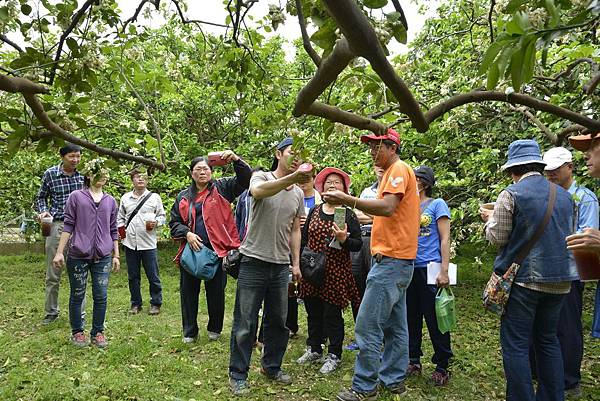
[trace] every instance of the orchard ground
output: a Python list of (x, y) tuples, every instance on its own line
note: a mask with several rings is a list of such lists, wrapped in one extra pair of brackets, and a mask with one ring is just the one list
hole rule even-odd
[[(202, 290), (199, 317), (201, 332), (197, 342), (190, 345), (182, 344), (179, 302), (179, 273), (171, 261), (175, 251), (172, 246), (166, 246), (159, 253), (165, 303), (159, 316), (147, 316), (147, 280), (143, 279), (144, 313), (134, 316), (128, 315), (129, 301), (126, 268), (111, 277), (105, 332), (110, 345), (105, 351), (94, 347), (79, 349), (69, 344), (68, 301), (68, 281), (64, 273), (60, 295), (61, 316), (55, 323), (47, 326), (42, 325), (44, 292), (44, 255), (27, 253), (17, 256), (0, 256), (0, 400), (227, 400), (232, 398), (228, 388), (229, 341), (236, 282), (230, 279), (227, 288), (226, 322), (222, 337), (217, 342), (209, 341), (206, 335), (206, 304)], [(427, 381), (434, 367), (429, 361), (432, 351), (427, 335), (424, 340), (423, 375), (407, 379), (408, 393), (403, 396), (381, 395), (380, 400), (408, 399), (415, 400), (504, 400), (504, 382), (498, 335), (499, 318), (482, 310), (480, 299), (481, 291), (489, 274), (493, 253), (474, 247), (463, 247), (455, 261), (459, 266), (459, 285), (453, 289), (457, 300), (458, 326), (452, 337), (455, 356), (451, 366), (452, 378), (447, 386), (435, 389)], [(246, 400), (333, 400), (339, 390), (350, 385), (355, 354), (344, 350), (342, 368), (326, 378), (318, 373), (319, 366), (299, 366), (294, 361), (304, 352), (306, 336), (306, 314), (300, 305), (300, 337), (290, 341), (282, 367), (294, 377), (294, 383), (286, 388), (268, 381), (259, 373), (259, 353), (254, 350), (249, 379), (252, 391)], [(600, 342), (589, 335), (591, 323), (595, 283), (586, 285), (584, 297), (584, 317), (585, 353), (582, 369), (583, 400), (600, 400)], [(353, 337), (353, 325), (351, 311), (345, 313), (347, 344)], [(91, 316), (91, 289), (88, 285), (88, 332)], [(475, 256), (482, 257), (483, 267), (473, 263)]]

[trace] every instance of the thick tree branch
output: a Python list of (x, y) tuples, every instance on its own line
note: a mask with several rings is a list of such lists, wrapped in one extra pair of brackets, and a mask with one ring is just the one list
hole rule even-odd
[(305, 50), (309, 56), (313, 61), (317, 67), (321, 64), (321, 58), (314, 49), (310, 43), (310, 39), (307, 32), (306, 25), (306, 21), (303, 14), (302, 8), (302, 4), (301, 0), (296, 0), (296, 6), (297, 14), (301, 31), (303, 46)]
[(350, 48), (355, 55), (360, 55), (369, 60), (373, 69), (379, 76), (394, 95), (400, 106), (401, 111), (409, 116), (414, 127), (420, 132), (427, 132), (428, 124), (418, 104), (407, 85), (397, 75), (386, 57), (382, 47), (369, 21), (363, 12), (353, 0), (323, 0), (323, 2), (350, 44)]
[(583, 115), (556, 105), (550, 103), (527, 95), (516, 93), (506, 94), (502, 92), (490, 91), (473, 91), (468, 93), (457, 95), (450, 98), (435, 106), (425, 113), (426, 121), (430, 123), (444, 115), (447, 112), (457, 107), (470, 103), (475, 103), (491, 101), (497, 101), (526, 106), (536, 110), (547, 112), (556, 116), (566, 119), (590, 129), (596, 130), (600, 130), (600, 121), (589, 118)]
[(69, 35), (75, 28), (78, 24), (81, 19), (90, 8), (91, 10), (92, 4), (99, 0), (87, 0), (83, 5), (73, 16), (69, 25), (65, 30), (61, 36), (59, 40), (56, 54), (54, 60), (55, 63), (53, 65), (49, 77), (49, 84), (52, 85), (54, 81), (56, 75), (56, 71), (58, 66), (58, 62), (62, 55), (62, 49), (65, 41)]
[(165, 165), (156, 161), (139, 156), (132, 155), (128, 153), (102, 147), (94, 143), (84, 140), (73, 135), (55, 123), (50, 119), (36, 95), (29, 93), (23, 93), (23, 97), (30, 108), (41, 124), (47, 129), (56, 137), (61, 138), (67, 141), (81, 146), (100, 154), (106, 155), (116, 159), (124, 159), (150, 166), (161, 170), (165, 170)]
[(310, 105), (306, 112), (308, 114), (324, 118), (332, 121), (337, 122), (362, 130), (368, 130), (378, 134), (384, 133), (387, 128), (385, 125), (375, 120), (366, 118), (317, 101)]
[(37, 94), (44, 93), (44, 94), (49, 92), (48, 88), (42, 85), (33, 82), (27, 79), (18, 77), (9, 77), (5, 75), (0, 74), (0, 90), (3, 91), (13, 93), (24, 93)]
[(12, 41), (7, 37), (3, 34), (1, 35), (0, 36), (0, 41), (1, 41), (11, 46), (15, 49), (20, 53), (23, 53), (23, 50), (19, 45)]
[(329, 56), (322, 60), (315, 74), (311, 79), (297, 95), (296, 102), (292, 114), (297, 117), (305, 114), (308, 108), (338, 76), (355, 56), (350, 49), (348, 42), (345, 37), (337, 42)]

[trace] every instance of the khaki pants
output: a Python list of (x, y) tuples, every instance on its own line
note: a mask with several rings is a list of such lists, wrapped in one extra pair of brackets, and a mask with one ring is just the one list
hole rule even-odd
[[(45, 285), (45, 309), (46, 315), (51, 315), (56, 316), (60, 313), (58, 302), (58, 297), (61, 275), (63, 269), (59, 270), (54, 269), (52, 263), (58, 247), (60, 237), (62, 233), (64, 225), (62, 221), (53, 221), (50, 236), (46, 237), (45, 248), (46, 259), (47, 265)], [(68, 247), (65, 247), (64, 254), (66, 261)], [(81, 309), (85, 311), (85, 298)]]

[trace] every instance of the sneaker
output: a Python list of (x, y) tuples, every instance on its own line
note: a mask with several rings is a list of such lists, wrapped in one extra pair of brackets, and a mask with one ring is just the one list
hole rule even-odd
[(358, 351), (359, 349), (358, 344), (356, 342), (352, 342), (346, 346), (345, 349), (349, 351)]
[(183, 343), (187, 344), (194, 343), (196, 341), (196, 337), (183, 337)]
[(58, 315), (55, 315), (47, 314), (42, 321), (42, 324), (50, 324), (56, 320), (58, 319)]
[(406, 373), (406, 376), (420, 375), (422, 371), (422, 365), (419, 363), (411, 363), (413, 362), (409, 363)]
[(71, 336), (71, 343), (76, 346), (81, 347), (86, 347), (90, 344), (89, 343), (87, 338), (83, 332), (77, 332)]
[(106, 339), (103, 333), (101, 331), (91, 338), (91, 343), (96, 346), (100, 348), (106, 348), (108, 344)]
[(582, 392), (580, 384), (578, 384), (574, 387), (569, 389), (565, 389), (564, 393), (565, 395), (565, 399), (569, 399), (571, 400), (580, 399), (582, 396)]
[(208, 337), (211, 341), (215, 341), (219, 339), (221, 335), (221, 333), (219, 333), (208, 331), (207, 333)]
[(243, 379), (239, 379), (229, 378), (229, 384), (231, 392), (235, 395), (238, 396), (247, 394), (250, 390), (247, 381)]
[(286, 373), (282, 370), (279, 370), (275, 375), (271, 375), (263, 368), (261, 368), (261, 373), (271, 380), (284, 385), (288, 385), (292, 383), (292, 379), (290, 375)]
[(159, 314), (160, 312), (160, 306), (158, 305), (151, 305), (150, 309), (148, 313), (149, 315), (153, 315), (154, 316)]
[(310, 347), (308, 347), (303, 355), (297, 359), (297, 363), (300, 364), (305, 364), (317, 362), (322, 360), (322, 354), (317, 352), (312, 352)]
[(450, 372), (446, 371), (440, 371), (436, 369), (432, 374), (431, 378), (431, 382), (432, 382), (434, 386), (443, 386), (447, 384), (450, 378)]
[(142, 310), (142, 306), (140, 305), (132, 305), (129, 311), (129, 314), (134, 315), (135, 315), (141, 312)]
[(380, 388), (389, 391), (390, 393), (398, 395), (406, 392), (406, 387), (403, 380), (401, 382), (388, 386), (386, 386), (381, 383), (380, 384)]
[(294, 339), (298, 338), (298, 334), (299, 333), (290, 331), (289, 334), (289, 339)]
[(335, 354), (329, 353), (326, 358), (324, 363), (320, 370), (320, 373), (326, 375), (331, 373), (337, 369), (341, 364), (341, 359), (337, 356)]
[(336, 400), (341, 401), (372, 401), (378, 399), (378, 393), (377, 388), (370, 392), (359, 392), (353, 389), (349, 389), (341, 392), (337, 395)]

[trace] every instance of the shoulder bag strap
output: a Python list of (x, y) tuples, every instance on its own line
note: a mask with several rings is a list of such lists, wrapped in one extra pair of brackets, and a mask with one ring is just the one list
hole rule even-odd
[(152, 196), (153, 192), (150, 192), (148, 195), (141, 199), (136, 207), (132, 212), (129, 217), (126, 223), (125, 228), (127, 229), (132, 220), (139, 211), (146, 201)]
[(542, 235), (545, 228), (551, 217), (556, 198), (556, 185), (550, 182), (550, 189), (548, 205), (543, 220), (527, 244), (521, 250), (513, 262), (520, 265), (527, 256), (532, 248)]
[(188, 192), (189, 199), (188, 212), (188, 219), (187, 224), (191, 231), (192, 225), (192, 210), (195, 206), (195, 205), (192, 192), (191, 190), (189, 191)]

